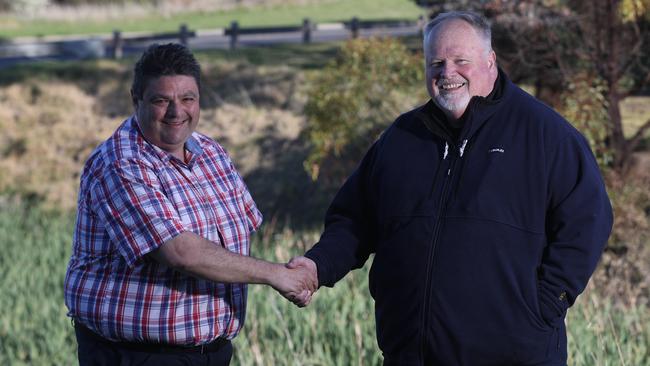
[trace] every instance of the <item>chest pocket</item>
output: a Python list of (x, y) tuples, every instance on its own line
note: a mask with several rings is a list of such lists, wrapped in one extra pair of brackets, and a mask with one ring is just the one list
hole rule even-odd
[(544, 211), (545, 179), (542, 166), (538, 160), (533, 158), (526, 149), (515, 149), (508, 146), (497, 145), (495, 146), (476, 146), (459, 161), (459, 169), (455, 173), (452, 197), (449, 202), (447, 214), (451, 216), (474, 218), (494, 221), (531, 231), (543, 231), (543, 216), (535, 213)]

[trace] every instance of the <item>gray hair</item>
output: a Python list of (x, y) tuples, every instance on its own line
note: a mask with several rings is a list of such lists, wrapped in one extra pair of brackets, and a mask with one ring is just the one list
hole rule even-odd
[(461, 20), (467, 23), (475, 29), (479, 35), (485, 42), (487, 50), (488, 51), (492, 50), (492, 46), (491, 42), (492, 38), (491, 26), (487, 19), (483, 15), (468, 11), (452, 11), (448, 12), (444, 12), (439, 14), (425, 25), (423, 31), (423, 40), (425, 49), (429, 41), (430, 34), (434, 27), (446, 21), (453, 20)]

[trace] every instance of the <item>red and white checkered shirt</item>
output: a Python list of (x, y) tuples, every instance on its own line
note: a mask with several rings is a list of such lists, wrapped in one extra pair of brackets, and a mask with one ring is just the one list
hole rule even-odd
[(81, 179), (77, 218), (71, 256), (65, 280), (65, 300), (69, 311), (68, 315), (107, 339), (185, 345), (198, 345), (210, 342), (218, 337), (233, 338), (239, 332), (244, 320), (247, 292), (246, 284), (223, 284), (200, 279), (183, 274), (157, 262), (145, 255), (186, 230), (195, 233), (233, 252), (250, 255), (250, 233), (259, 227), (262, 217), (244, 183), (224, 149), (213, 140), (195, 131), (187, 141), (186, 148), (191, 156), (187, 164), (146, 141), (139, 130), (135, 117), (131, 117), (122, 124), (113, 135), (93, 152), (86, 163)]

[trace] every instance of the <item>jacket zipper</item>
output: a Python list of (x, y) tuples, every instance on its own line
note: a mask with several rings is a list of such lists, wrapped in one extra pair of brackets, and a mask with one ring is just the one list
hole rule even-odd
[(455, 154), (459, 154), (452, 149), (455, 153), (452, 156), (447, 170), (444, 174), (444, 182), (440, 198), (440, 202), (437, 214), (436, 222), (435, 222), (431, 239), (431, 243), (427, 257), (428, 258), (426, 272), (425, 291), (422, 318), (422, 335), (420, 338), (421, 343), (420, 348), (420, 358), (421, 362), (424, 362), (425, 351), (427, 336), (426, 328), (428, 320), (429, 305), (432, 289), (431, 285), (433, 281), (432, 274), (433, 261), (435, 254), (435, 249), (437, 245), (438, 237), (441, 225), (441, 218), (449, 197), (452, 175), (455, 166), (458, 159)]

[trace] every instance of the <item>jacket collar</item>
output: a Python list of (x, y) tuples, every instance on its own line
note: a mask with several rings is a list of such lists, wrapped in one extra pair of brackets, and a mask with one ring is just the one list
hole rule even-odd
[(512, 91), (513, 85), (503, 70), (499, 67), (498, 76), (495, 85), (491, 93), (487, 97), (476, 96), (472, 97), (464, 114), (462, 115), (460, 120), (463, 126), (458, 140), (454, 139), (450, 125), (444, 113), (431, 99), (417, 110), (416, 117), (423, 121), (428, 130), (434, 134), (442, 138), (453, 146), (458, 145), (459, 141), (471, 138), (489, 119), (501, 106)]

